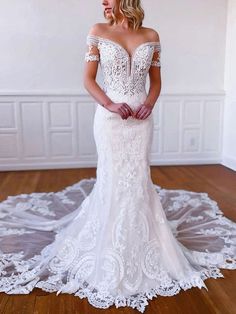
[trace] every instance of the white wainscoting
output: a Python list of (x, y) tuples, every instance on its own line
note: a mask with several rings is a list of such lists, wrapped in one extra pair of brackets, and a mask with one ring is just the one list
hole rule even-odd
[[(19, 94), (0, 95), (0, 170), (46, 169), (53, 168), (69, 168), (96, 167), (97, 161), (96, 147), (93, 136), (93, 121), (96, 105), (89, 95), (63, 94), (50, 94), (46, 93), (40, 94)], [(155, 122), (151, 155), (151, 165), (203, 164), (222, 163), (222, 141), (224, 93), (197, 93), (195, 94), (162, 94), (159, 99), (154, 109), (154, 118)]]

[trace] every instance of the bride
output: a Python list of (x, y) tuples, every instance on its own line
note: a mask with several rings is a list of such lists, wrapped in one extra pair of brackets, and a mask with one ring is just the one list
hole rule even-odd
[[(143, 313), (150, 299), (159, 295), (171, 296), (193, 287), (208, 289), (204, 282), (208, 278), (224, 277), (219, 268), (236, 269), (236, 223), (225, 218), (214, 200), (210, 199), (206, 193), (199, 193), (183, 190), (166, 190), (152, 183), (150, 172), (149, 159), (153, 130), (153, 107), (160, 94), (161, 80), (160, 40), (157, 32), (142, 26), (144, 13), (139, 0), (103, 0), (103, 6), (107, 23), (96, 24), (91, 29), (87, 38), (88, 47), (85, 58), (84, 85), (98, 103), (94, 118), (94, 135), (98, 156), (96, 178), (85, 179), (58, 192), (23, 194), (9, 197), (0, 204), (0, 291), (10, 294), (28, 294), (36, 287), (49, 292), (69, 293), (82, 298), (86, 297), (90, 304), (98, 308), (129, 306)], [(96, 82), (97, 69), (100, 64), (104, 83), (102, 89)], [(150, 79), (150, 86), (147, 93), (145, 89), (147, 74)]]

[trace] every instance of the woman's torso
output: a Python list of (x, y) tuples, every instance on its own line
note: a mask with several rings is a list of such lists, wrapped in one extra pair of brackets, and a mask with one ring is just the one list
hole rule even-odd
[(140, 105), (145, 99), (147, 95), (145, 90), (147, 75), (151, 64), (154, 51), (160, 49), (160, 43), (156, 41), (151, 41), (152, 37), (148, 36), (147, 35), (146, 29), (133, 34), (132, 44), (127, 44), (128, 37), (131, 41), (130, 33), (124, 32), (124, 37), (121, 41), (121, 32), (117, 31), (111, 32), (110, 26), (102, 26), (99, 35), (89, 35), (88, 40), (95, 42), (99, 50), (100, 58), (100, 63), (103, 79), (103, 89), (110, 98), (115, 102), (126, 102), (134, 109)]

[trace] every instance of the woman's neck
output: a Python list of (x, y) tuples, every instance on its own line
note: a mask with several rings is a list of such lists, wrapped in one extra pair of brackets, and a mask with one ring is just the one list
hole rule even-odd
[(133, 30), (130, 27), (129, 22), (128, 24), (128, 19), (126, 18), (122, 19), (124, 18), (119, 18), (121, 19), (118, 19), (117, 23), (112, 25), (115, 27), (116, 27), (116, 29), (128, 31)]

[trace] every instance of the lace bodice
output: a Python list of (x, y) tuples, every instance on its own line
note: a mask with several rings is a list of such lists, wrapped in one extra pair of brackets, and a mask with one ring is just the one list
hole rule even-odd
[(148, 73), (150, 66), (160, 67), (160, 55), (161, 49), (160, 42), (145, 42), (136, 47), (132, 55), (130, 56), (126, 49), (116, 42), (108, 39), (93, 35), (87, 35), (87, 44), (89, 48), (88, 52), (86, 54), (85, 59), (87, 62), (92, 61), (100, 62), (103, 78), (103, 87), (104, 91), (126, 96), (133, 96), (145, 92), (146, 77)]

